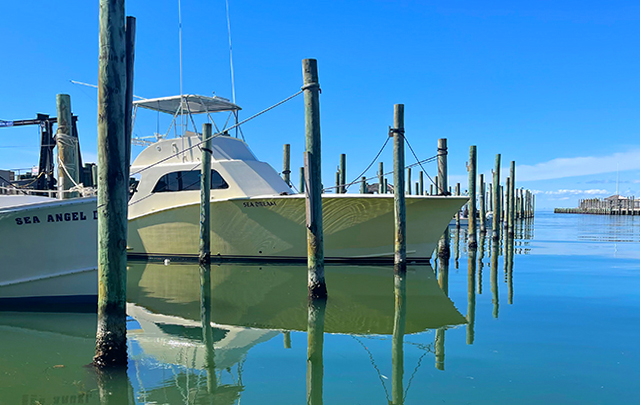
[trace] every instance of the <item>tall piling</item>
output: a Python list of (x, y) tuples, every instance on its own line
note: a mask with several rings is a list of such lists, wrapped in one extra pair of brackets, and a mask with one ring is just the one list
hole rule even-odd
[(423, 171), (420, 171), (419, 173), (419, 177), (418, 195), (424, 195), (424, 175)]
[(520, 205), (519, 203), (515, 204), (520, 200), (516, 198), (515, 175), (515, 161), (510, 161), (510, 177), (511, 181), (510, 188), (510, 199), (509, 204), (511, 207), (510, 215), (508, 219), (508, 233), (512, 236), (514, 235), (515, 223), (515, 218), (519, 217), (518, 213)]
[(383, 162), (379, 162), (378, 181), (378, 193), (381, 194), (387, 193), (386, 192), (384, 181), (384, 166)]
[(283, 147), (283, 166), (282, 175), (283, 179), (288, 186), (291, 186), (290, 175), (291, 172), (290, 167), (290, 144), (284, 144)]
[(478, 203), (479, 207), (479, 221), (480, 227), (479, 229), (481, 233), (486, 232), (486, 211), (485, 192), (486, 192), (485, 188), (484, 175), (480, 173), (479, 178), (479, 193), (478, 195), (479, 199)]
[(477, 248), (476, 229), (476, 183), (477, 161), (477, 149), (476, 145), (470, 146), (469, 159), (469, 185), (468, 189), (469, 197), (468, 207), (469, 205), (468, 226), (469, 239), (468, 243), (470, 248)]
[(74, 136), (73, 129), (71, 106), (70, 96), (66, 94), (58, 94), (56, 98), (57, 106), (57, 131), (55, 137), (58, 154), (58, 198), (63, 199), (77, 197), (79, 193), (67, 191), (80, 182), (79, 178), (78, 157), (78, 138)]
[(306, 193), (305, 192), (305, 176), (304, 167), (300, 167), (299, 173), (300, 177), (299, 184), (299, 192), (302, 194)]
[[(127, 162), (131, 162), (131, 144), (132, 132), (133, 92), (135, 49), (135, 43), (136, 21), (135, 17), (126, 16), (125, 35), (126, 72), (125, 108), (125, 133), (126, 137), (125, 146), (126, 146), (125, 155)], [(125, 177), (128, 186), (130, 174), (130, 163), (125, 166)], [(128, 193), (126, 198), (129, 198)]]
[(438, 167), (438, 180), (437, 185), (438, 189), (437, 191), (438, 195), (446, 195), (448, 190), (447, 157), (448, 153), (447, 144), (447, 138), (439, 138), (438, 141), (437, 157)]
[(510, 219), (511, 217), (511, 213), (514, 208), (512, 204), (511, 193), (511, 178), (507, 176), (505, 184), (505, 195), (504, 199), (505, 203), (504, 214), (504, 227), (508, 232)]
[(324, 271), (324, 257), (323, 234), (321, 163), (321, 145), (319, 99), (319, 92), (320, 88), (318, 80), (317, 63), (316, 59), (304, 59), (302, 63), (303, 67), (303, 83), (305, 110), (305, 173), (307, 186), (306, 197), (306, 216), (308, 259), (308, 286), (310, 298), (325, 298), (327, 294)]
[(128, 163), (126, 156), (125, 114), (132, 113), (125, 110), (126, 78), (126, 64), (124, 0), (100, 0), (99, 31), (98, 121), (98, 189), (97, 206), (98, 228), (98, 317), (96, 339), (96, 353), (93, 362), (98, 368), (126, 366), (127, 362), (126, 327), (126, 269), (128, 181), (126, 177)]
[(495, 167), (493, 173), (493, 192), (492, 205), (493, 211), (492, 230), (494, 240), (499, 240), (500, 230), (499, 228), (500, 224), (501, 209), (500, 204), (500, 165), (501, 155), (497, 153), (495, 160)]
[(412, 170), (409, 166), (409, 168), (407, 168), (407, 178), (406, 182), (407, 186), (407, 192), (406, 190), (407, 195), (411, 195), (412, 193), (412, 182), (411, 177), (412, 179), (411, 173), (412, 175)]
[(212, 139), (212, 125), (206, 122), (203, 126), (203, 138), (204, 142), (202, 148), (200, 190), (201, 188), (200, 223), (199, 258), (200, 265), (210, 263), (210, 200), (211, 178)]
[(362, 176), (361, 179), (360, 194), (364, 194), (367, 193), (367, 188), (366, 177), (364, 176)]
[(406, 220), (405, 201), (404, 156), (404, 104), (394, 104), (394, 125), (390, 132), (393, 137), (394, 155), (394, 207), (395, 229), (395, 249), (394, 260), (396, 272), (404, 272), (406, 269)]
[(341, 154), (340, 157), (340, 193), (342, 194), (346, 193), (346, 154)]

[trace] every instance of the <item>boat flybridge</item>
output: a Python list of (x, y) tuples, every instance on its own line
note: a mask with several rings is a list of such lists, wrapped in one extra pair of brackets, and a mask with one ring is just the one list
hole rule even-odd
[[(157, 136), (157, 140), (142, 151), (132, 164), (131, 175), (139, 178), (139, 182), (129, 201), (128, 249), (130, 258), (197, 258), (199, 243), (201, 150), (202, 135), (197, 132), (193, 115), (205, 116), (212, 121), (211, 113), (228, 112), (236, 117), (240, 107), (220, 97), (185, 95), (135, 101), (134, 108), (142, 108), (173, 115), (172, 127), (176, 128), (179, 120), (182, 124), (179, 137)], [(235, 260), (306, 260), (305, 194), (296, 194), (269, 164), (259, 161), (244, 141), (222, 130), (212, 138), (211, 187), (211, 253), (213, 258)], [(324, 249), (326, 261), (350, 262), (355, 261), (389, 261), (393, 259), (394, 247), (393, 194), (323, 194)], [(440, 236), (454, 214), (467, 201), (466, 197), (442, 196), (407, 196), (407, 256), (410, 261), (428, 261)], [(186, 122), (193, 124), (194, 132), (184, 131)]]

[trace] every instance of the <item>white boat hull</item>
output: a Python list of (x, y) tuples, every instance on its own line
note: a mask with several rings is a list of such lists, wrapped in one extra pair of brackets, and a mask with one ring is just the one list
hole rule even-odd
[[(245, 198), (211, 201), (211, 254), (221, 258), (286, 260), (290, 259), (307, 260), (307, 243), (305, 223), (305, 198), (301, 195)], [(368, 260), (373, 261), (392, 258), (394, 253), (394, 201), (392, 195), (324, 195), (323, 200), (324, 252), (326, 260)], [(153, 212), (129, 219), (128, 253), (134, 257), (148, 257), (197, 256), (199, 244), (199, 204), (194, 203)], [(415, 260), (428, 260), (445, 228), (454, 214), (467, 201), (467, 197), (406, 196), (407, 224), (407, 258)]]
[(39, 202), (11, 206), (5, 202), (0, 209), (0, 250), (3, 263), (0, 275), (0, 308), (6, 308), (10, 304), (27, 305), (52, 303), (71, 304), (95, 304), (97, 300), (97, 230), (96, 197), (64, 200), (43, 199)]

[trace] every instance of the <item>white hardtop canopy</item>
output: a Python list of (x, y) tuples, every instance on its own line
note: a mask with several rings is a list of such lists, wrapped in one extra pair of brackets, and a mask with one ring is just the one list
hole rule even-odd
[(181, 96), (180, 95), (150, 99), (137, 100), (133, 102), (134, 107), (140, 107), (169, 114), (174, 115), (180, 112), (181, 102), (182, 97), (183, 103), (184, 113), (191, 114), (211, 113), (215, 112), (234, 111), (242, 109), (237, 105), (224, 98), (215, 96), (211, 97), (206, 96), (185, 94)]

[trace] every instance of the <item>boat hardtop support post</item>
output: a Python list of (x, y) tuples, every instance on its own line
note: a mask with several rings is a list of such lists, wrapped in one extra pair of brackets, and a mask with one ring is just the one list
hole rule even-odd
[(127, 365), (126, 322), (127, 229), (128, 180), (125, 176), (129, 163), (126, 158), (125, 114), (131, 114), (125, 110), (126, 80), (127, 76), (126, 65), (124, 0), (100, 0), (100, 11), (98, 105), (98, 203), (97, 207), (98, 223), (98, 323), (96, 339), (96, 353), (93, 362), (98, 368), (122, 367)]
[(325, 298), (327, 293), (324, 270), (324, 253), (323, 230), (322, 203), (321, 156), (321, 138), (320, 127), (319, 94), (320, 89), (318, 80), (317, 63), (316, 59), (304, 59), (302, 63), (303, 67), (303, 83), (305, 110), (305, 160), (306, 200), (307, 253), (308, 273), (308, 287), (310, 299)]
[(404, 166), (404, 104), (394, 104), (394, 125), (389, 134), (393, 136), (394, 154), (394, 207), (395, 229), (395, 241), (394, 268), (397, 274), (406, 272), (406, 218)]

